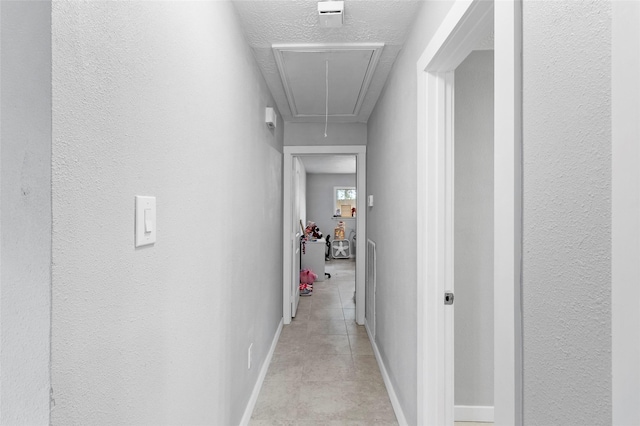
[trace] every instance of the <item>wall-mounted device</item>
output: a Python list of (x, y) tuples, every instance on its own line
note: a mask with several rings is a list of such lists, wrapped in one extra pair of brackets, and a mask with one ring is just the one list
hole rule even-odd
[(135, 196), (135, 247), (153, 244), (156, 242), (156, 198), (151, 196)]
[(318, 3), (319, 22), (322, 27), (329, 28), (341, 27), (343, 25), (344, 7), (344, 1), (324, 1)]
[(265, 120), (266, 124), (269, 129), (275, 129), (277, 126), (277, 115), (274, 109), (275, 108), (267, 107), (265, 111)]

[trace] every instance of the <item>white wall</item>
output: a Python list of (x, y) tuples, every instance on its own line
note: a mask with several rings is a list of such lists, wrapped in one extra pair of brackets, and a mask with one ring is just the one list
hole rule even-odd
[[(54, 2), (52, 21), (53, 47), (53, 291), (52, 350), (53, 424), (239, 424), (282, 314), (282, 128), (270, 132), (264, 124), (265, 106), (274, 105), (240, 28), (231, 2)], [(157, 244), (134, 249), (134, 195), (157, 196)], [(253, 368), (247, 371), (247, 349), (253, 342)]]
[(381, 356), (406, 418), (409, 424), (417, 424), (417, 359), (417, 306), (415, 294), (417, 259), (411, 248), (416, 246), (416, 227), (423, 225), (417, 223), (416, 188), (417, 122), (417, 82), (416, 63), (453, 3), (446, 1), (424, 2), (417, 15), (413, 28), (403, 49), (398, 56), (382, 94), (367, 125), (367, 193), (374, 196), (375, 207), (367, 209), (367, 237), (375, 242), (377, 251), (376, 337)]
[(284, 145), (289, 146), (339, 145), (367, 145), (367, 125), (363, 123), (329, 123), (326, 138), (324, 137), (325, 123), (301, 123), (285, 122)]
[(1, 68), (0, 73), (1, 108), (0, 159), (0, 339), (0, 424), (15, 425), (49, 425), (49, 374), (51, 287), (51, 37), (50, 29), (51, 4), (46, 2), (3, 1), (0, 7)]
[(545, 424), (582, 425), (610, 424), (612, 420), (611, 397), (611, 39), (611, 2), (525, 1), (523, 7), (523, 285), (524, 424)]
[(494, 282), (493, 257), (493, 208), (494, 196), (493, 192), (494, 116), (493, 98), (494, 82), (493, 63), (494, 57), (492, 49), (472, 52), (455, 70), (455, 147), (454, 253), (455, 321), (455, 406), (493, 406), (493, 350), (494, 346), (493, 331), (493, 288)]
[[(338, 221), (331, 218), (335, 210), (335, 199), (333, 195), (334, 187), (339, 186), (356, 186), (356, 174), (307, 174), (307, 211), (308, 219), (316, 222), (323, 234), (331, 236), (332, 241), (334, 238), (334, 230), (337, 225)], [(345, 222), (347, 228), (345, 236), (348, 239), (350, 230), (356, 231), (356, 225), (355, 220), (347, 219)]]
[(612, 165), (612, 364), (612, 412), (614, 425), (640, 425), (640, 287), (637, 280), (640, 275), (640, 184), (640, 121), (640, 79), (640, 3), (635, 1), (614, 1), (612, 5)]

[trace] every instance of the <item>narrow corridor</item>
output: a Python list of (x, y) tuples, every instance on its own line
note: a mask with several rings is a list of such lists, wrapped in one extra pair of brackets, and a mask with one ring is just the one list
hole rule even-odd
[(251, 420), (251, 425), (346, 424), (353, 425), (396, 425), (396, 419), (365, 328), (355, 323), (355, 262), (350, 260), (334, 260), (327, 263), (326, 269), (331, 275), (331, 279), (314, 283), (313, 296), (301, 297), (297, 315), (290, 325), (284, 326)]

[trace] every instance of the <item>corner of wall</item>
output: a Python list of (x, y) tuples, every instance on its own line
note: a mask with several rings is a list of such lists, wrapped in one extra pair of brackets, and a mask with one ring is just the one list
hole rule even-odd
[(0, 38), (2, 42), (0, 78), (1, 103), (0, 128), (0, 237), (1, 244), (0, 251), (0, 340), (0, 369), (2, 376), (0, 391), (0, 424), (48, 424), (50, 415), (50, 390), (51, 222), (51, 2), (0, 2)]

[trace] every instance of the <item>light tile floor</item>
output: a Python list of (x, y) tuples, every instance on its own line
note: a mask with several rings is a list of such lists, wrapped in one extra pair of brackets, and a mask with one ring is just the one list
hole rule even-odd
[(493, 423), (485, 422), (454, 422), (454, 426), (493, 426)]
[(314, 283), (313, 296), (301, 297), (297, 315), (290, 325), (285, 325), (282, 332), (250, 422), (252, 426), (271, 425), (398, 425), (366, 331), (355, 323), (355, 304), (353, 299), (355, 286), (355, 262), (351, 260), (333, 260), (327, 263), (326, 271), (332, 275), (331, 279)]

